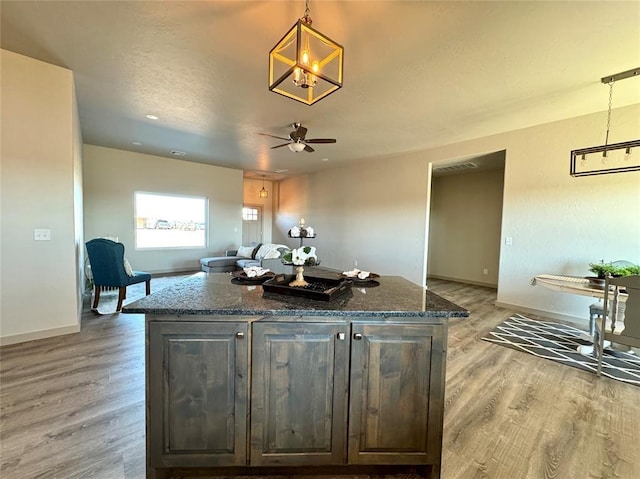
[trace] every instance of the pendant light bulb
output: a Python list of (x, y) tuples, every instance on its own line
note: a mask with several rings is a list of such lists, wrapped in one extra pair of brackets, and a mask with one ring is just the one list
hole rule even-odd
[(259, 198), (268, 198), (268, 191), (265, 189), (264, 184), (264, 175), (262, 175), (263, 181), (262, 188), (259, 192)]
[(309, 63), (309, 52), (306, 50), (305, 49), (302, 53), (302, 63), (306, 65), (310, 64)]

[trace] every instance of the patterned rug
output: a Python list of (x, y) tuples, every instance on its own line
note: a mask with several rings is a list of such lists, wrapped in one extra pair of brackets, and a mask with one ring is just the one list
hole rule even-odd
[[(577, 352), (578, 346), (589, 346), (593, 343), (580, 337), (586, 333), (579, 329), (559, 323), (529, 319), (521, 315), (516, 315), (501, 323), (482, 340), (491, 342), (580, 369), (597, 373), (597, 360), (595, 354), (589, 355), (584, 355)], [(605, 349), (602, 368), (602, 374), (607, 377), (640, 386), (640, 359), (639, 355)]]

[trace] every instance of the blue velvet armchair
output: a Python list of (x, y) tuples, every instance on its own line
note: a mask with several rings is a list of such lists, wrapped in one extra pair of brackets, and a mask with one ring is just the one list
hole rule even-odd
[(92, 309), (96, 310), (100, 299), (100, 293), (103, 288), (119, 288), (119, 296), (116, 311), (121, 311), (123, 301), (126, 297), (126, 289), (128, 285), (146, 282), (146, 295), (150, 294), (150, 284), (151, 276), (149, 273), (133, 271), (133, 276), (130, 276), (125, 269), (124, 262), (124, 244), (107, 239), (97, 238), (86, 242), (86, 246), (94, 282), (95, 291)]

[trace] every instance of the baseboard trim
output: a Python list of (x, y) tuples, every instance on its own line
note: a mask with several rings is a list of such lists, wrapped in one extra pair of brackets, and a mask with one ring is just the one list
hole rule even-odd
[(167, 271), (161, 270), (149, 271), (149, 272), (153, 278), (169, 276), (175, 275), (179, 275), (191, 273), (197, 273), (203, 271), (199, 268), (195, 269), (191, 268), (185, 269), (176, 269)]
[(476, 281), (464, 279), (450, 277), (430, 274), (427, 276), (427, 280), (432, 278), (437, 279), (454, 282), (479, 286), (488, 287), (493, 289), (497, 289), (497, 284)]
[(0, 346), (15, 344), (35, 340), (43, 339), (63, 335), (76, 333), (80, 332), (80, 325), (73, 325), (75, 326), (70, 326), (30, 332), (0, 337)]
[(545, 318), (553, 319), (569, 323), (582, 328), (588, 327), (588, 318), (572, 316), (550, 311), (531, 308), (519, 305), (496, 301), (494, 306), (524, 313), (531, 314)]

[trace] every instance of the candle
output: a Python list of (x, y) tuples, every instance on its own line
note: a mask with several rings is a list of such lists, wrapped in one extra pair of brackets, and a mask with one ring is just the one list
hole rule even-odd
[(304, 227), (305, 223), (305, 222), (304, 218), (301, 218), (300, 221), (300, 226), (303, 227)]

